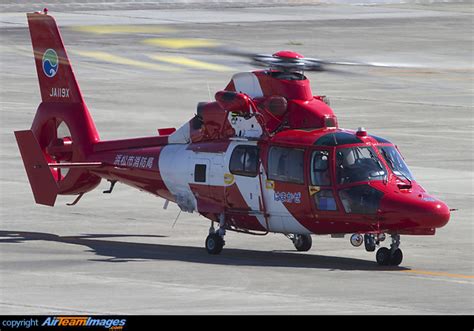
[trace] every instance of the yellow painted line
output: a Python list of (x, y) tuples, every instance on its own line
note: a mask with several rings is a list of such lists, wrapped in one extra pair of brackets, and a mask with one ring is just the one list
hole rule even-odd
[(474, 275), (469, 275), (457, 274), (442, 272), (436, 272), (421, 270), (401, 270), (400, 272), (413, 274), (429, 276), (444, 277), (450, 278), (465, 279), (474, 279)]
[(148, 38), (141, 42), (149, 45), (158, 46), (175, 49), (193, 48), (206, 47), (214, 47), (220, 45), (220, 44), (212, 40), (204, 39), (177, 38), (176, 38)]
[(161, 71), (175, 72), (184, 71), (181, 69), (168, 66), (164, 66), (154, 63), (141, 61), (120, 56), (115, 55), (110, 53), (98, 51), (74, 51), (79, 55), (107, 62), (137, 67), (141, 68), (154, 70)]
[(223, 65), (215, 64), (202, 61), (196, 60), (181, 56), (174, 56), (152, 55), (148, 55), (151, 59), (164, 62), (193, 68), (198, 69), (221, 72), (234, 71), (234, 69)]
[(134, 34), (138, 33), (153, 34), (157, 34), (175, 32), (176, 30), (166, 27), (161, 26), (145, 25), (98, 25), (96, 26), (81, 26), (72, 28), (76, 31), (91, 33), (96, 34)]
[(32, 56), (34, 53), (30, 46), (30, 48), (29, 48), (18, 46), (11, 46), (13, 47), (9, 47), (4, 50), (1, 50), (7, 53), (9, 52), (21, 55)]

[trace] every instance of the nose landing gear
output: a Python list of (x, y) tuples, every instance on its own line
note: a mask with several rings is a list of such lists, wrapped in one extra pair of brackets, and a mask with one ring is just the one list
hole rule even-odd
[[(382, 247), (377, 250), (376, 255), (376, 260), (379, 265), (384, 266), (396, 266), (400, 265), (403, 259), (403, 253), (399, 247), (400, 243), (400, 235), (396, 234), (391, 235), (392, 242), (390, 248)], [(379, 233), (377, 234), (365, 234), (362, 238), (362, 234), (353, 234), (350, 240), (352, 245), (356, 247), (361, 246), (363, 242), (366, 251), (371, 252), (375, 251), (376, 247), (380, 244), (380, 242), (385, 240), (385, 233)]]
[(365, 234), (364, 237), (364, 245), (367, 252), (371, 252), (375, 251), (375, 250), (377, 243), (373, 234)]
[(396, 234), (391, 234), (392, 242), (390, 249), (385, 247), (379, 248), (376, 254), (376, 260), (379, 265), (385, 266), (389, 265), (396, 266), (400, 265), (403, 259), (403, 253), (399, 247), (400, 243), (400, 235)]

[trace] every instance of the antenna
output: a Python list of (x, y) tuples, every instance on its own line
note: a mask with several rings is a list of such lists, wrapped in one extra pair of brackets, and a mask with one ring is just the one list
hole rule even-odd
[(172, 226), (173, 229), (174, 227), (175, 226), (180, 215), (182, 210), (180, 209), (176, 218)]
[(211, 92), (209, 84), (209, 82), (206, 82), (208, 90), (209, 101), (212, 102), (213, 100), (211, 97)]

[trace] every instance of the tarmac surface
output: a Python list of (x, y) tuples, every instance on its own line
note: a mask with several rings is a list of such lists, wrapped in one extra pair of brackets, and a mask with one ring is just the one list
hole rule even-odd
[(12, 131), (30, 128), (40, 98), (25, 13), (0, 12), (0, 102), (1, 108), (0, 213), (0, 314), (474, 314), (473, 226), (473, 37), (472, 33), (473, 5), (466, 3), (440, 3), (427, 6), (418, 4), (366, 6), (324, 4), (286, 7), (162, 9), (103, 9), (66, 12), (48, 7), (62, 29), (63, 38), (84, 96), (102, 139), (110, 139), (151, 135), (160, 127), (178, 127), (193, 116), (198, 101), (206, 101), (227, 84), (234, 72), (251, 70), (251, 66), (235, 58), (196, 50), (196, 46), (229, 46), (265, 54), (288, 48), (310, 57), (424, 65), (416, 69), (352, 69), (353, 74), (308, 73), (315, 94), (328, 96), (342, 128), (365, 127), (370, 133), (387, 138), (398, 145), (418, 182), (454, 209), (450, 222), (433, 236), (401, 236), (404, 260), (399, 268), (383, 268), (376, 265), (375, 254), (351, 246), (348, 240), (314, 235), (312, 251), (297, 253), (290, 241), (280, 234), (257, 237), (228, 232), (224, 250), (220, 256), (209, 256), (203, 247), (210, 223), (198, 214), (182, 213), (173, 227), (179, 210), (174, 204), (163, 210), (164, 200), (119, 184), (111, 195), (101, 193), (109, 187), (105, 181), (73, 207), (64, 205), (75, 197), (59, 197), (55, 208), (35, 205)]

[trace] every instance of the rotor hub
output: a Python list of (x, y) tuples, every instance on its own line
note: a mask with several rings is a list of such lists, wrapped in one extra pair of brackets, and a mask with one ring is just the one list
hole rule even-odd
[(282, 50), (284, 51), (280, 51), (273, 54), (272, 57), (286, 59), (303, 59), (304, 57), (304, 56), (296, 52), (291, 51), (287, 50)]

